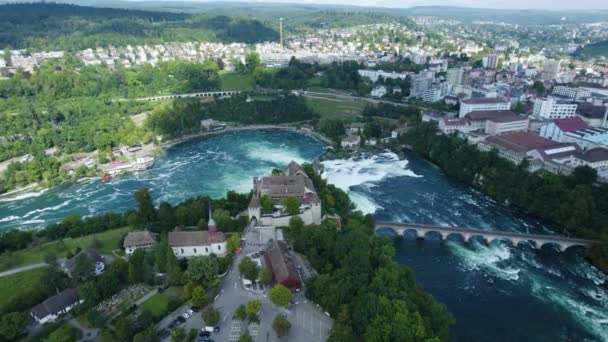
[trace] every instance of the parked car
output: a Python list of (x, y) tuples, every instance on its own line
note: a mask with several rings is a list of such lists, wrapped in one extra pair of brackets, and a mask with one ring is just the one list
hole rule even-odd
[(205, 330), (204, 330), (200, 332), (199, 335), (200, 336), (210, 336), (210, 332)]
[(184, 316), (179, 316), (177, 319), (178, 322), (179, 320), (180, 324), (181, 324), (186, 322), (186, 318), (182, 317)]
[(215, 333), (219, 333), (220, 332), (220, 328), (221, 327), (218, 326), (214, 327), (214, 331)]
[(186, 319), (190, 318), (191, 315), (187, 312), (185, 312), (180, 316)]
[(192, 311), (197, 313), (200, 312), (200, 308), (197, 306), (192, 306), (191, 309)]

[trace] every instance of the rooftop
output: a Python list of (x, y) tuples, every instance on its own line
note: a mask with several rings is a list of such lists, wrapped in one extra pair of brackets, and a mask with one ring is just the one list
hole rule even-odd
[(555, 120), (555, 124), (559, 127), (562, 132), (567, 132), (579, 130), (587, 128), (587, 125), (583, 120), (578, 117), (571, 117), (569, 118), (561, 119), (557, 119)]
[(210, 245), (211, 243), (224, 242), (226, 238), (222, 232), (216, 232), (212, 238), (208, 232), (209, 231), (173, 231), (168, 233), (168, 238), (169, 246), (174, 247), (195, 246), (199, 246)]
[(606, 113), (608, 109), (607, 107), (601, 106), (596, 106), (590, 103), (579, 103), (578, 107), (577, 108), (577, 113), (582, 116), (589, 118), (602, 119)]
[(462, 103), (467, 104), (489, 104), (504, 103), (508, 103), (508, 101), (502, 99), (496, 98), (471, 98), (473, 99), (462, 100)]
[(577, 155), (576, 158), (592, 163), (604, 161), (608, 160), (608, 149), (602, 148), (592, 148), (583, 153)]
[(135, 247), (148, 245), (153, 244), (157, 241), (158, 234), (147, 231), (132, 231), (127, 234), (125, 238), (123, 243), (123, 247)]
[(501, 135), (491, 136), (486, 139), (487, 142), (497, 145), (506, 149), (521, 153), (525, 153), (531, 150), (551, 146), (559, 145), (560, 143), (535, 135), (523, 132), (514, 132)]
[(78, 302), (79, 302), (79, 296), (77, 288), (69, 288), (47, 299), (41, 303), (33, 307), (31, 311), (32, 314), (39, 319), (41, 319), (50, 315), (56, 315), (70, 306)]
[(497, 111), (473, 111), (465, 115), (472, 120), (477, 120), (479, 121), (483, 120), (487, 120), (497, 122), (504, 122), (523, 121), (527, 120), (527, 117), (519, 115), (509, 110), (501, 110)]

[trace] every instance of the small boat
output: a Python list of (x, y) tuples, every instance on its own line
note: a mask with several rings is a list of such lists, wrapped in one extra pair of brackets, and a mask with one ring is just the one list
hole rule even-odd
[(101, 182), (105, 183), (109, 182), (112, 178), (113, 177), (109, 174), (107, 174), (102, 177)]

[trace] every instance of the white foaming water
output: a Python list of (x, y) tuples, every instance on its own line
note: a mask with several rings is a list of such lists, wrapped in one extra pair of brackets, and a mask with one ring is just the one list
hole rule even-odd
[(601, 304), (600, 307), (593, 306), (577, 299), (569, 290), (559, 286), (555, 286), (541, 278), (530, 275), (532, 283), (532, 293), (538, 298), (544, 301), (558, 305), (570, 313), (573, 319), (600, 338), (603, 341), (608, 341), (608, 313)]
[(455, 255), (459, 256), (462, 261), (459, 265), (467, 271), (484, 271), (502, 279), (510, 281), (518, 281), (520, 270), (519, 268), (505, 267), (500, 267), (500, 263), (511, 258), (512, 254), (510, 248), (504, 245), (497, 244), (488, 246), (474, 242), (475, 250), (472, 250), (459, 243), (448, 242), (448, 246)]
[(49, 211), (54, 211), (64, 207), (70, 204), (71, 200), (68, 200), (58, 205), (41, 209), (37, 209), (30, 211), (24, 215), (23, 214), (23, 218), (27, 218), (35, 214), (41, 213)]
[(11, 202), (34, 197), (38, 197), (48, 190), (47, 189), (43, 189), (45, 190), (28, 192), (23, 193), (19, 193), (14, 195), (10, 195), (0, 198), (0, 202)]
[(277, 163), (281, 165), (286, 165), (292, 161), (296, 161), (298, 163), (302, 163), (306, 161), (297, 151), (293, 150), (288, 150), (284, 148), (275, 148), (267, 146), (256, 146), (250, 150), (247, 154), (248, 157), (255, 160), (259, 160), (273, 163)]
[(327, 179), (331, 183), (349, 194), (351, 199), (358, 209), (367, 214), (373, 214), (377, 209), (383, 209), (368, 196), (361, 192), (353, 189), (356, 186), (365, 185), (369, 187), (373, 187), (377, 183), (387, 178), (404, 176), (413, 177), (422, 177), (407, 169), (408, 160), (400, 160), (396, 154), (391, 152), (386, 152), (359, 159), (349, 159), (329, 160), (322, 162), (324, 166), (323, 178)]
[(20, 218), (19, 216), (11, 215), (12, 216), (5, 217), (1, 219), (0, 218), (0, 223), (5, 222), (9, 222)]

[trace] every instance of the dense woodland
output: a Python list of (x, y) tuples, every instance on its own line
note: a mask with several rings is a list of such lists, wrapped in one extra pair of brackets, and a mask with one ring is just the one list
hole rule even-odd
[[(454, 323), (454, 319), (444, 306), (434, 301), (434, 299), (416, 284), (414, 274), (408, 267), (397, 264), (393, 259), (394, 249), (390, 240), (375, 235), (373, 218), (353, 211), (354, 206), (344, 192), (323, 180), (314, 171), (310, 165), (306, 165), (305, 170), (312, 178), (316, 189), (322, 194), (324, 210), (329, 213), (337, 213), (343, 218), (341, 230), (336, 229), (335, 225), (327, 222), (318, 226), (309, 226), (303, 227), (297, 222), (291, 222), (290, 234), (294, 236), (294, 249), (306, 255), (320, 275), (307, 283), (306, 295), (320, 305), (334, 317), (335, 321), (328, 340), (333, 342), (352, 341), (362, 338), (366, 341), (434, 341), (447, 340), (449, 326)], [(336, 200), (332, 201), (328, 196)]]
[(0, 5), (0, 48), (40, 50), (77, 50), (111, 45), (118, 46), (124, 45), (153, 44), (174, 41), (187, 41), (191, 40), (206, 41), (243, 42), (250, 43), (277, 40), (279, 33), (256, 20), (223, 16), (200, 15), (107, 8), (87, 7), (67, 4), (45, 3), (38, 2)]
[(539, 218), (556, 223), (571, 235), (600, 240), (598, 244), (587, 250), (587, 254), (601, 269), (608, 270), (608, 185), (604, 184), (600, 185), (596, 184), (596, 171), (588, 167), (578, 167), (570, 177), (542, 171), (532, 173), (527, 170), (528, 163), (524, 161), (521, 165), (515, 165), (509, 161), (498, 156), (497, 151), (483, 152), (454, 135), (437, 135), (437, 130), (432, 124), (420, 123), (402, 137), (404, 142), (413, 146), (414, 150), (441, 167), (446, 174), (464, 183), (479, 189), (498, 201), (510, 203)]
[(154, 111), (147, 120), (146, 125), (153, 133), (168, 137), (172, 137), (187, 133), (198, 132), (201, 120), (210, 118), (222, 121), (243, 124), (275, 124), (308, 120), (316, 118), (317, 114), (307, 107), (303, 98), (297, 96), (285, 94), (274, 97), (260, 97), (253, 99), (247, 94), (243, 94), (205, 104), (201, 104), (197, 99), (181, 99), (174, 101), (171, 106), (160, 108)]

